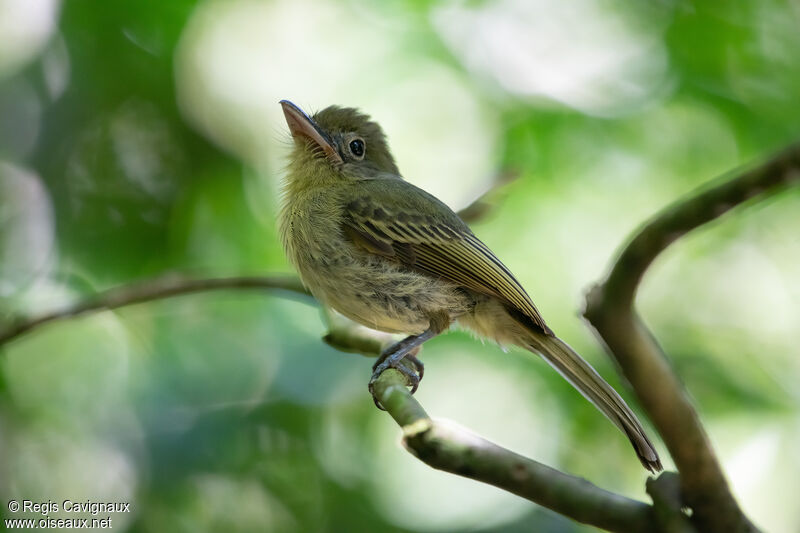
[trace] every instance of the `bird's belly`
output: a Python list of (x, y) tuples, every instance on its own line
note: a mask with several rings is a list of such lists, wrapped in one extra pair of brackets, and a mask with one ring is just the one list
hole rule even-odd
[(370, 328), (393, 333), (418, 334), (429, 328), (431, 316), (445, 309), (453, 318), (467, 311), (471, 304), (470, 298), (451, 284), (406, 269), (386, 259), (355, 251), (350, 254), (339, 255), (334, 261), (328, 256), (307, 268), (299, 267), (301, 276), (315, 297), (349, 318)]

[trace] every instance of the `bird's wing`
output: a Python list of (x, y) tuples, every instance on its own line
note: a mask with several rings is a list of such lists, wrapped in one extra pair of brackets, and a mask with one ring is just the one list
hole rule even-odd
[(442, 278), (474, 291), (499, 298), (531, 319), (535, 325), (545, 332), (550, 331), (531, 299), (507, 267), (469, 229), (447, 206), (431, 195), (407, 182), (397, 179), (382, 179), (362, 182), (355, 187), (354, 199), (344, 206), (343, 232), (354, 244), (371, 253), (391, 259), (410, 268), (438, 278)]

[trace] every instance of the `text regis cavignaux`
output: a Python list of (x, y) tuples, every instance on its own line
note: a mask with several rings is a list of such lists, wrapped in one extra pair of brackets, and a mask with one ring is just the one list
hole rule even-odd
[(93, 515), (97, 515), (101, 513), (111, 513), (130, 512), (130, 503), (120, 502), (94, 502), (89, 500), (77, 502), (66, 499), (60, 503), (50, 500), (43, 502), (34, 502), (30, 500), (22, 500), (22, 512), (35, 512), (46, 516), (50, 513), (56, 513), (62, 510), (65, 512), (86, 513)]

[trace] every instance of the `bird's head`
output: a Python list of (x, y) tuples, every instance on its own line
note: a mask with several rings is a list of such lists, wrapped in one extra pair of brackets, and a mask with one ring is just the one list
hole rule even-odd
[(290, 164), (305, 175), (322, 175), (332, 173), (348, 178), (367, 177), (382, 173), (400, 175), (387, 144), (385, 136), (380, 126), (366, 115), (353, 108), (330, 106), (310, 116), (297, 106), (288, 100), (281, 100), (281, 105), (295, 145)]

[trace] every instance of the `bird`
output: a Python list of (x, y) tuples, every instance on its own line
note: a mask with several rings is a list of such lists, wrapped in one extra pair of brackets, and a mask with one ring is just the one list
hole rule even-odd
[(383, 351), (374, 367), (369, 389), (387, 368), (395, 368), (407, 376), (415, 391), (423, 370), (415, 355), (423, 343), (449, 329), (454, 323), (505, 346), (514, 345), (539, 355), (628, 437), (642, 465), (653, 474), (663, 469), (658, 454), (637, 417), (620, 396), (580, 355), (555, 335), (515, 276), (445, 203), (402, 178), (381, 126), (357, 108), (330, 106), (310, 116), (289, 100), (279, 101), (293, 142), (288, 159), (279, 216), (279, 230), (284, 251), (305, 285), (320, 303), (369, 328), (406, 336)]

